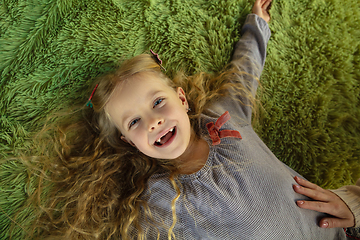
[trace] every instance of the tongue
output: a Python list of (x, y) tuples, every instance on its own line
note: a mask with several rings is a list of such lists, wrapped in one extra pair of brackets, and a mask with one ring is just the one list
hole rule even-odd
[(160, 139), (160, 143), (161, 145), (167, 142), (172, 136), (172, 132), (169, 131), (167, 134)]

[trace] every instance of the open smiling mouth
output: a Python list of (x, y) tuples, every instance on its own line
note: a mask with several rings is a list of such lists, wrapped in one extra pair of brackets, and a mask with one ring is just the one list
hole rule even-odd
[(174, 135), (175, 137), (177, 130), (176, 132), (176, 127), (173, 127), (173, 128), (168, 131), (170, 132), (168, 132), (157, 140), (155, 141), (154, 145), (159, 147), (166, 146), (171, 143), (174, 138)]

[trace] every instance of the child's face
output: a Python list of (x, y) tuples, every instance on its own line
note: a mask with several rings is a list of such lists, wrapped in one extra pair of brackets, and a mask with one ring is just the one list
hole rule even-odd
[(123, 139), (136, 147), (140, 151), (146, 155), (154, 158), (171, 159), (177, 158), (184, 153), (190, 141), (191, 130), (189, 118), (187, 114), (188, 105), (184, 92), (180, 87), (176, 91), (157, 75), (153, 73), (146, 72), (138, 74), (128, 81), (118, 84), (114, 92), (106, 106), (106, 110), (123, 135)]

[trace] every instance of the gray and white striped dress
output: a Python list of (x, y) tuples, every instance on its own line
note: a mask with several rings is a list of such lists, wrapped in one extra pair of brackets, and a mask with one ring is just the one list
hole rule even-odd
[[(191, 240), (196, 239), (276, 239), (316, 240), (347, 239), (342, 228), (329, 229), (322, 229), (317, 225), (318, 219), (325, 214), (299, 208), (296, 204), (296, 200), (307, 198), (294, 192), (292, 186), (295, 182), (292, 178), (298, 174), (276, 158), (254, 131), (251, 125), (251, 109), (246, 99), (242, 99), (243, 105), (227, 95), (214, 103), (203, 113), (199, 124), (210, 147), (210, 152), (205, 167), (193, 174), (180, 176), (181, 190), (181, 195), (176, 204), (177, 221), (173, 231), (177, 239)], [(236, 45), (232, 63), (241, 69), (255, 76), (259, 77), (265, 62), (267, 43), (270, 37), (270, 31), (266, 22), (255, 14), (249, 14), (242, 30), (242, 37)], [(176, 195), (175, 191), (170, 182), (167, 174), (155, 174), (150, 179), (145, 197), (155, 218), (163, 220), (164, 226), (159, 226), (157, 231), (155, 227), (145, 227), (147, 239), (157, 239), (159, 233), (160, 239), (168, 239), (168, 230), (173, 221), (171, 202)], [(206, 123), (215, 122), (225, 111), (229, 111), (231, 119), (223, 125), (221, 129), (235, 130), (241, 133), (242, 139), (236, 138), (222, 138), (220, 145), (212, 146), (207, 134)], [(244, 77), (238, 79), (255, 94), (257, 82), (254, 78)], [(248, 65), (244, 59), (249, 61)]]

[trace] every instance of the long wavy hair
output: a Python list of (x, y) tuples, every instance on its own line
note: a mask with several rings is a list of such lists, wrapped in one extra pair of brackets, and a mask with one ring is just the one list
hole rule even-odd
[[(98, 86), (92, 100), (93, 108), (85, 107), (67, 116), (66, 121), (57, 122), (54, 126), (44, 128), (39, 141), (42, 145), (41, 156), (24, 158), (26, 163), (31, 165), (38, 176), (38, 184), (31, 198), (31, 204), (37, 203), (38, 209), (30, 238), (57, 239), (144, 239), (145, 235), (142, 226), (141, 219), (153, 219), (148, 203), (142, 199), (142, 195), (146, 189), (148, 180), (154, 173), (167, 171), (172, 184), (177, 193), (172, 202), (173, 224), (169, 227), (168, 236), (169, 240), (175, 237), (172, 231), (176, 223), (175, 204), (180, 195), (177, 176), (181, 167), (176, 161), (151, 158), (138, 151), (134, 147), (120, 139), (121, 133), (112, 122), (105, 110), (105, 106), (111, 97), (116, 85), (121, 82), (131, 80), (131, 77), (139, 73), (150, 72), (155, 73), (172, 88), (183, 87), (191, 109), (189, 116), (191, 125), (197, 137), (201, 137), (200, 132), (197, 128), (200, 115), (210, 102), (233, 91), (245, 96), (253, 104), (255, 100), (250, 91), (240, 84), (234, 83), (233, 79), (245, 74), (233, 66), (227, 66), (224, 71), (216, 75), (201, 73), (189, 77), (180, 72), (171, 80), (163, 73), (155, 60), (148, 54), (142, 54), (124, 62), (118, 69), (99, 78), (95, 82)], [(44, 193), (46, 183), (50, 183), (49, 192)]]

